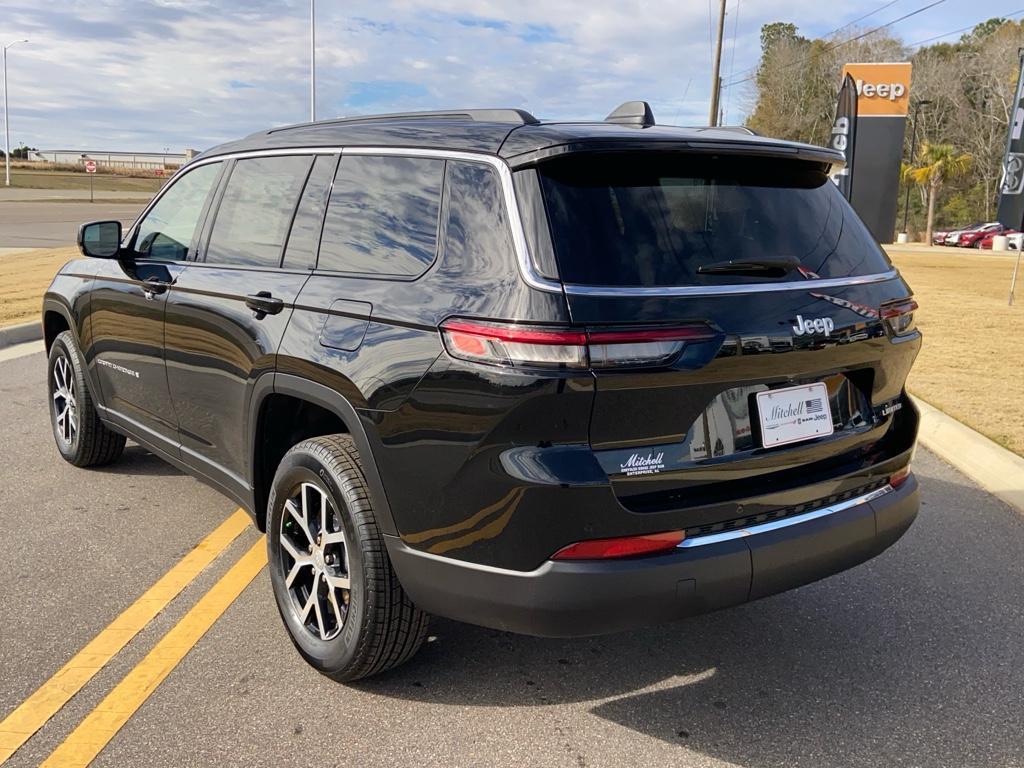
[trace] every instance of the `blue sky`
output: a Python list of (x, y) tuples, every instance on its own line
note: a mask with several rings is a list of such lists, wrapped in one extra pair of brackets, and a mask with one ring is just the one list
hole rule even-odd
[[(545, 118), (601, 118), (622, 101), (639, 98), (650, 101), (659, 122), (689, 124), (706, 123), (710, 75), (709, 0), (589, 0), (518, 0), (514, 3), (491, 0), (319, 0), (317, 4), (318, 117), (401, 110), (485, 106), (521, 106)], [(75, 0), (31, 4), (18, 0), (1, 0), (0, 44), (27, 37), (31, 41), (8, 51), (12, 147), (23, 142), (41, 148), (119, 149), (150, 151), (198, 149), (266, 127), (308, 119), (309, 0)], [(757, 64), (760, 25), (772, 21), (793, 21), (805, 35), (820, 35), (888, 4), (886, 0), (729, 0), (723, 68), (726, 81)], [(1000, 15), (1024, 16), (1024, 0), (945, 0), (941, 4), (890, 28), (910, 44)], [(885, 23), (928, 4), (929, 0), (899, 0), (860, 23), (863, 29)], [(728, 122), (740, 123), (753, 98), (748, 86), (729, 90), (723, 98)]]

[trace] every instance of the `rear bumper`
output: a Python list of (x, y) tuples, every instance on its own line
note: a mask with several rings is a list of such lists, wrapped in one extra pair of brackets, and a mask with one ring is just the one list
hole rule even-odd
[(406, 592), (417, 606), (431, 613), (474, 624), (531, 635), (559, 637), (598, 635), (716, 610), (790, 589), (842, 571), (876, 556), (900, 538), (916, 517), (919, 505), (918, 483), (912, 475), (899, 489), (885, 488), (854, 500), (793, 518), (741, 531), (690, 539), (670, 554), (615, 561), (548, 562), (530, 572), (506, 570), (447, 558), (408, 548), (398, 537), (386, 536), (389, 554)]

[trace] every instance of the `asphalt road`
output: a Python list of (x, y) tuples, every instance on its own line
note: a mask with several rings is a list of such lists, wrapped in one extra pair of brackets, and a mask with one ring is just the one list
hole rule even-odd
[[(347, 687), (333, 683), (306, 667), (288, 641), (275, 609), (264, 569), (100, 752), (94, 766), (200, 766), (743, 766), (747, 767), (1024, 766), (1024, 519), (923, 450), (914, 466), (924, 489), (922, 515), (900, 543), (869, 564), (813, 585), (739, 608), (660, 627), (583, 641), (539, 640), (435, 619), (430, 641), (411, 663), (387, 675)], [(42, 353), (0, 363), (0, 484), (6, 531), (0, 542), (0, 719), (7, 715), (234, 509), (231, 502), (133, 446), (120, 464), (100, 471), (76, 470), (60, 460), (49, 435)], [(114, 686), (259, 537), (250, 527), (9, 761), (11, 766), (34, 766), (47, 757)]]
[[(73, 201), (42, 201), (30, 199), (0, 200), (0, 248), (49, 248), (75, 244), (79, 224), (88, 221), (117, 219), (126, 225), (132, 222), (149, 199), (140, 199), (136, 202), (122, 203), (99, 200), (94, 203)], [(26, 193), (36, 190), (18, 190)]]

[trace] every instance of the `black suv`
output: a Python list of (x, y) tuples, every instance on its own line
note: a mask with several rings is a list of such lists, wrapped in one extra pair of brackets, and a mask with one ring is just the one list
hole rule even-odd
[(118, 222), (87, 223), (78, 237), (85, 258), (64, 266), (44, 298), (53, 428), (60, 453), (78, 467), (116, 460), (128, 437), (238, 501), (267, 533), (271, 577), (279, 610), (298, 650), (315, 668), (341, 681), (372, 675), (407, 660), (425, 639), (428, 612), (503, 630), (546, 636), (589, 636), (734, 605), (819, 579), (879, 554), (905, 532), (918, 512), (918, 484), (908, 470), (919, 420), (903, 386), (920, 345), (910, 290), (829, 178), (842, 159), (832, 150), (758, 137), (745, 129), (656, 127), (647, 104), (633, 101), (600, 122), (543, 122), (520, 110), (476, 110), (332, 120), (274, 129), (208, 150), (180, 170), (123, 236)]

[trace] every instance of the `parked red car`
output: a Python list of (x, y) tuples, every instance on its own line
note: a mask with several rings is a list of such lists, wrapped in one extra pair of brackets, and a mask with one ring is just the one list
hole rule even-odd
[[(1000, 232), (992, 232), (987, 234), (983, 237), (975, 241), (974, 246), (975, 248), (991, 250), (993, 246), (993, 240), (996, 235), (1014, 235), (1020, 233), (1016, 230), (1007, 228)], [(1015, 248), (1014, 241), (1011, 239), (1007, 247), (1013, 251)]]
[(984, 238), (1005, 233), (1007, 228), (999, 222), (994, 222), (962, 232), (955, 244), (960, 247), (973, 247)]

